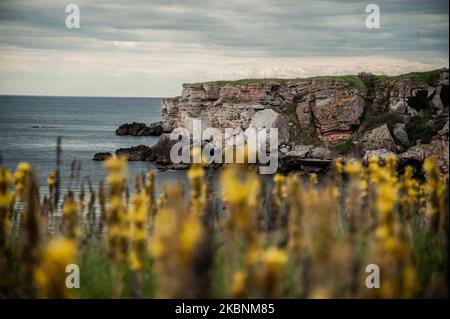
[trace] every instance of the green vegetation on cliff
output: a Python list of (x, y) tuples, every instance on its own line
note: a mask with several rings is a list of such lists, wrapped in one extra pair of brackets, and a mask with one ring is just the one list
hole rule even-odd
[[(279, 78), (244, 79), (234, 80), (228, 80), (215, 81), (209, 82), (221, 85), (227, 85), (225, 84), (234, 85), (257, 84), (280, 84), (280, 85), (289, 81), (302, 80), (313, 80), (336, 81), (341, 81), (347, 83), (353, 88), (366, 91), (366, 87), (362, 80), (356, 75), (338, 75), (334, 76), (318, 76), (306, 78), (285, 79)], [(375, 79), (375, 84), (379, 85), (384, 83), (388, 80), (397, 79), (405, 77), (410, 78), (415, 83), (424, 83), (431, 86), (435, 85), (439, 79), (439, 69), (421, 72), (413, 72), (394, 76), (382, 75), (374, 75)]]
[(420, 72), (412, 72), (395, 76), (379, 75), (375, 75), (375, 84), (384, 84), (388, 80), (398, 79), (403, 78), (409, 78), (412, 82), (417, 83), (423, 83), (432, 86), (436, 85), (439, 79), (440, 69), (435, 70)]

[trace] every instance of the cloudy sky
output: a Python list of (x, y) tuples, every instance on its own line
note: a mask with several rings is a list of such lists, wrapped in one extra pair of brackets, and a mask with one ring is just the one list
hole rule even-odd
[[(143, 1), (121, 0), (116, 1), (84, 0), (61, 1), (55, 0), (0, 0), (0, 94), (128, 96), (170, 96), (179, 95), (182, 83), (215, 80), (263, 77), (301, 77), (330, 74), (355, 74), (361, 71), (388, 74), (396, 74), (419, 70), (428, 70), (448, 66), (449, 52), (448, 33), (449, 27), (448, 0), (373, 0), (369, 1), (283, 0), (153, 0)], [(365, 27), (366, 6), (371, 3), (379, 4), (381, 16), (381, 29), (369, 29)], [(81, 12), (81, 29), (68, 29), (65, 25), (66, 16), (65, 9), (69, 3), (77, 3)]]

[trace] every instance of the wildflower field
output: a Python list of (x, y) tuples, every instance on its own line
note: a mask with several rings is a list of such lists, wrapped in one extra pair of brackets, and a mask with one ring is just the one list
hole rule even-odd
[[(134, 176), (134, 188), (127, 188), (127, 161), (123, 158), (111, 158), (104, 163), (109, 176), (103, 185), (91, 185), (77, 193), (59, 194), (59, 174), (57, 170), (48, 175), (48, 196), (40, 196), (33, 170), (28, 163), (20, 163), (14, 173), (2, 167), (0, 172), (0, 298), (230, 298), (439, 298), (448, 296), (448, 176), (442, 176), (432, 160), (426, 160), (424, 165), (425, 179), (416, 179), (410, 166), (400, 173), (394, 156), (383, 161), (373, 156), (365, 166), (358, 162), (334, 163), (333, 171), (325, 176), (274, 175), (270, 199), (263, 202), (263, 183), (255, 168), (244, 164), (229, 165), (220, 172), (220, 199), (209, 189), (208, 168), (193, 163), (188, 173), (191, 186), (187, 190), (178, 184), (166, 184), (157, 199), (155, 193), (155, 172), (149, 171), (146, 176)], [(79, 265), (81, 287), (70, 290), (66, 285), (66, 267), (71, 264)], [(375, 264), (380, 268), (380, 288), (370, 289), (366, 287), (366, 266)], [(223, 204), (223, 212), (216, 209)], [(59, 208), (59, 197), (64, 198)]]

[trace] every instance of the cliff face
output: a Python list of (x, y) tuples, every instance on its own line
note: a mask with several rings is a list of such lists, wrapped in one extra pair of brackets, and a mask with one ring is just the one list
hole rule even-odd
[(200, 118), (206, 126), (221, 128), (240, 128), (244, 130), (254, 123), (259, 122), (262, 126), (277, 127), (281, 135), (281, 140), (285, 142), (306, 140), (315, 137), (327, 145), (332, 145), (349, 138), (359, 124), (360, 119), (363, 112), (366, 95), (364, 91), (352, 87), (342, 81), (318, 80), (294, 80), (281, 83), (262, 83), (228, 84), (212, 83), (184, 84), (181, 97), (164, 99), (161, 104), (161, 111), (165, 129), (170, 130), (176, 127), (189, 127), (189, 121), (193, 118)]
[[(371, 121), (379, 115), (385, 116), (388, 122), (390, 114), (395, 114), (398, 124), (407, 125), (410, 121), (433, 109), (434, 117), (426, 120), (448, 119), (448, 68), (424, 73), (414, 73), (393, 77), (374, 76), (369, 74), (362, 74), (358, 76), (329, 77), (289, 80), (246, 80), (230, 82), (214, 82), (190, 84), (184, 84), (181, 96), (162, 100), (161, 109), (164, 130), (169, 131), (177, 127), (189, 127), (193, 118), (200, 118), (204, 127), (227, 128), (240, 128), (244, 130), (250, 126), (261, 127), (275, 127), (279, 129), (279, 139), (281, 146), (287, 145), (289, 151), (296, 145), (316, 145), (333, 148), (347, 141), (357, 144), (360, 136), (364, 135), (364, 130), (373, 129)], [(380, 125), (387, 124), (392, 135), (392, 123), (377, 123)], [(399, 142), (394, 135), (393, 141)]]

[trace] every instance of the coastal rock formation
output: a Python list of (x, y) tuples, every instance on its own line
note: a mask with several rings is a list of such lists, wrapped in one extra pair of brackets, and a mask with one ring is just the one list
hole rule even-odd
[(150, 156), (150, 147), (143, 145), (139, 145), (134, 147), (128, 148), (121, 148), (115, 151), (116, 156), (125, 156), (130, 161), (138, 161), (147, 160)]
[(99, 152), (101, 153), (96, 153), (93, 158), (93, 160), (98, 161), (103, 161), (109, 158), (110, 157), (112, 157), (112, 154), (109, 152)]
[[(184, 84), (181, 97), (163, 99), (161, 103), (161, 111), (164, 129), (171, 130), (177, 127), (187, 127), (191, 118), (201, 119), (205, 126), (213, 127), (221, 129), (228, 128), (239, 128), (244, 130), (250, 126), (259, 127), (276, 127), (279, 131), (280, 143), (287, 141), (294, 141), (316, 137), (326, 145), (333, 145), (351, 137), (358, 125), (364, 109), (365, 93), (363, 89), (357, 88), (344, 81), (331, 79), (309, 79), (305, 80), (293, 80), (277, 82), (247, 83), (237, 84), (216, 82), (208, 83)], [(298, 117), (293, 117), (293, 112)]]
[(161, 135), (164, 131), (163, 127), (161, 122), (152, 123), (148, 126), (144, 123), (132, 122), (134, 123), (126, 123), (120, 126), (116, 131), (116, 135), (122, 136), (126, 135), (139, 136), (157, 136)]
[[(278, 129), (280, 164), (280, 170), (285, 171), (317, 165), (324, 169), (333, 158), (352, 159), (367, 158), (372, 155), (378, 155), (382, 158), (390, 154), (396, 154), (400, 165), (411, 163), (418, 168), (426, 157), (434, 158), (443, 172), (448, 172), (448, 103), (449, 85), (448, 68), (426, 72), (416, 72), (395, 76), (379, 76), (364, 72), (356, 76), (330, 76), (301, 79), (273, 79), (226, 81), (184, 84), (181, 96), (162, 99), (161, 104), (162, 122), (147, 126), (143, 123), (124, 124), (116, 130), (116, 135), (161, 135), (156, 144), (150, 147), (144, 146), (118, 150), (117, 154), (125, 154), (132, 160), (149, 160), (157, 163), (159, 167), (182, 168), (186, 166), (172, 163), (170, 159), (170, 149), (176, 141), (170, 141), (168, 133), (179, 127), (185, 127), (192, 135), (194, 120), (201, 120), (201, 129), (212, 127), (221, 130), (232, 129), (234, 135), (239, 135), (249, 127)], [(105, 156), (95, 155), (99, 160)], [(223, 147), (221, 143), (216, 147)]]

